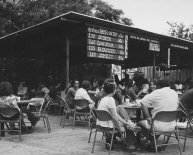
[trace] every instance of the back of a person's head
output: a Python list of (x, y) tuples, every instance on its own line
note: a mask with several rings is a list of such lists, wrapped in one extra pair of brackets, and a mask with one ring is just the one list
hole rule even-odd
[(45, 92), (41, 91), (39, 91), (36, 93), (36, 97), (42, 97), (42, 99), (45, 95)]
[(81, 85), (82, 88), (86, 89), (86, 90), (90, 88), (90, 82), (88, 80), (84, 80)]
[(193, 81), (192, 79), (189, 83), (189, 85), (188, 89), (192, 89), (193, 87)]
[(160, 81), (159, 79), (157, 84), (159, 88), (168, 87), (169, 87), (169, 81), (166, 79), (161, 79)]
[(0, 84), (0, 96), (8, 96), (12, 94), (13, 92), (12, 86), (10, 82), (4, 81), (3, 80)]
[(134, 83), (132, 79), (130, 79), (125, 83), (126, 87), (130, 87), (129, 88), (133, 86)]
[(110, 78), (111, 79), (107, 79), (104, 81), (104, 85), (103, 89), (106, 94), (109, 94), (114, 93), (115, 89), (115, 81), (114, 80)]
[(180, 82), (181, 81), (177, 80), (176, 79), (175, 84), (180, 84)]

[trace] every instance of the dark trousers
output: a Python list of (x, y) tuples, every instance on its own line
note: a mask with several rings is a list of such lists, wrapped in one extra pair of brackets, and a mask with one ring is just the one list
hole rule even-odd
[[(4, 130), (4, 123), (1, 123), (1, 130)], [(5, 136), (5, 132), (3, 131), (1, 131), (1, 136)]]
[(32, 124), (36, 122), (37, 118), (34, 114), (32, 114), (30, 110), (26, 108), (21, 108), (22, 113), (26, 113), (28, 118), (28, 119)]
[(76, 109), (77, 112), (89, 113), (90, 111), (90, 107), (88, 106), (82, 109)]

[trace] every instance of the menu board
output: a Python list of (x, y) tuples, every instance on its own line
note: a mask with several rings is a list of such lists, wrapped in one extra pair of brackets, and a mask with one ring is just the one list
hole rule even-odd
[(128, 53), (128, 35), (126, 35), (122, 33), (116, 32), (109, 30), (101, 28), (89, 27), (88, 26), (87, 39), (87, 56), (90, 57), (94, 58), (111, 59), (113, 60), (124, 61), (126, 57), (127, 59)]

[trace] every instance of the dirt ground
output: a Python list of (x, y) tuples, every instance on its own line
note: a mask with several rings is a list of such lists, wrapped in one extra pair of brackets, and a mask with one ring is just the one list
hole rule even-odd
[[(12, 135), (6, 134), (6, 136), (1, 138), (0, 145), (1, 149), (0, 150), (0, 155), (18, 155), (16, 154), (23, 155), (108, 155), (108, 151), (105, 148), (104, 144), (96, 143), (94, 153), (91, 153), (93, 139), (94, 133), (92, 136), (91, 143), (88, 143), (89, 129), (85, 126), (76, 126), (74, 131), (72, 128), (72, 121), (70, 118), (63, 129), (59, 124), (60, 120), (57, 116), (50, 115), (49, 118), (51, 126), (51, 133), (48, 133), (47, 129), (43, 125), (43, 121), (40, 120), (36, 126), (35, 131), (31, 134), (26, 134), (22, 135), (22, 141), (19, 141), (18, 135)], [(114, 150), (110, 153), (113, 155), (127, 155), (132, 153), (127, 152), (125, 148), (119, 144), (117, 144)], [(179, 154), (178, 146), (168, 146), (165, 151), (159, 153), (159, 154), (170, 155), (174, 155)], [(183, 152), (184, 155), (193, 155), (193, 139), (188, 137), (187, 142), (186, 152)], [(145, 151), (141, 153), (139, 150), (131, 154), (135, 155), (143, 155), (156, 154), (154, 153), (150, 153)], [(98, 134), (97, 139), (101, 139), (102, 135)], [(183, 143), (183, 140), (181, 140), (181, 147)]]

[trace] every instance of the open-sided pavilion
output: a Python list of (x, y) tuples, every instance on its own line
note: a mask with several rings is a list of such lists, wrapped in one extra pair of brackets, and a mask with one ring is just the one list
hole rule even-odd
[(10, 34), (0, 38), (0, 49), (1, 57), (13, 57), (52, 60), (57, 62), (62, 60), (66, 65), (66, 82), (69, 83), (69, 66), (72, 64), (78, 64), (94, 62), (101, 63), (113, 63), (122, 65), (125, 68), (148, 66), (155, 66), (158, 64), (164, 63), (170, 66), (176, 65), (179, 67), (183, 67), (187, 65), (191, 65), (191, 60), (193, 57), (193, 42), (177, 38), (167, 36), (146, 31), (140, 29), (117, 23), (73, 12), (70, 12), (56, 17), (36, 25), (24, 29)]

